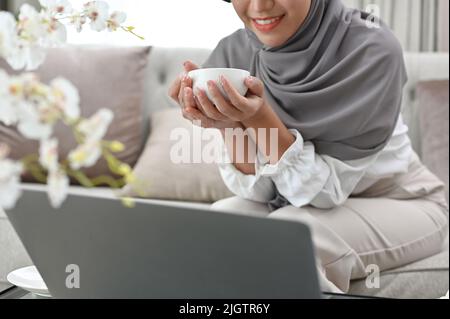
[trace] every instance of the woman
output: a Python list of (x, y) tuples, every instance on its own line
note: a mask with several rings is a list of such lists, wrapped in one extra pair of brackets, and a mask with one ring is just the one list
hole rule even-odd
[[(228, 100), (219, 92), (218, 83), (210, 82), (208, 88), (213, 97), (211, 102), (203, 91), (193, 92), (191, 79), (185, 74), (173, 83), (169, 94), (182, 108), (184, 117), (205, 127), (214, 127), (224, 132), (226, 128), (254, 129), (256, 133), (247, 135), (244, 149), (238, 149), (234, 142), (225, 138), (225, 151), (232, 161), (218, 165), (225, 183), (236, 196), (213, 204), (213, 208), (227, 211), (250, 212), (264, 216), (300, 221), (311, 227), (323, 289), (336, 292), (347, 292), (351, 279), (364, 278), (369, 266), (383, 270), (400, 266), (438, 253), (448, 231), (448, 213), (443, 184), (423, 166), (411, 146), (400, 112), (402, 89), (407, 80), (401, 46), (382, 20), (375, 24), (367, 14), (346, 8), (340, 0), (233, 0), (232, 5), (246, 27), (221, 40), (203, 67), (245, 68), (253, 75), (244, 81), (249, 90), (245, 97), (240, 96), (224, 77), (220, 82), (228, 96)], [(278, 150), (270, 149), (266, 140), (259, 129), (277, 129)], [(255, 145), (257, 152), (253, 158), (246, 157), (244, 162), (237, 161), (237, 156)], [(184, 66), (186, 72), (198, 67), (187, 61)]]

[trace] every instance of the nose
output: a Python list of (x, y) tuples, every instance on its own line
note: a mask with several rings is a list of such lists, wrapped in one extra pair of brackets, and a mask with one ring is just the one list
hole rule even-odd
[(251, 3), (251, 9), (255, 12), (259, 12), (257, 13), (264, 12), (270, 12), (274, 5), (274, 0), (252, 0)]

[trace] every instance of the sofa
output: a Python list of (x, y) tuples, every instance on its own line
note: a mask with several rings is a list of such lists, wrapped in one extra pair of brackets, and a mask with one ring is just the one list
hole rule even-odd
[[(421, 158), (439, 153), (440, 157), (431, 159), (432, 165), (437, 166), (435, 173), (446, 182), (448, 192), (448, 88), (447, 86), (446, 107), (447, 117), (444, 121), (444, 132), (431, 124), (424, 125), (422, 117), (431, 114), (427, 110), (423, 111), (423, 99), (417, 95), (421, 87), (424, 91), (422, 83), (434, 83), (432, 81), (448, 81), (449, 75), (449, 55), (444, 53), (405, 53), (405, 58), (409, 79), (405, 89), (403, 101), (403, 116), (410, 129), (409, 133), (415, 149)], [(152, 47), (149, 52), (144, 77), (145, 82), (143, 91), (141, 113), (137, 115), (142, 124), (141, 132), (144, 137), (139, 147), (140, 152), (144, 151), (148, 138), (155, 138), (154, 127), (150, 124), (160, 111), (178, 107), (167, 95), (169, 84), (182, 70), (182, 62), (189, 59), (201, 65), (211, 51), (207, 49)], [(448, 275), (449, 271), (448, 242), (443, 246), (442, 253), (398, 269), (393, 269), (382, 273), (380, 289), (367, 289), (364, 280), (354, 281), (351, 286), (350, 293), (355, 294), (399, 298), (437, 298), (447, 293), (449, 280)], [(12, 270), (32, 263), (15, 232), (8, 221), (4, 212), (0, 210), (0, 291), (7, 286), (6, 275)], [(181, 199), (175, 196), (171, 198), (157, 198), (138, 199), (144, 202), (158, 202), (169, 203), (183, 207), (206, 207), (212, 202)], [(95, 197), (114, 197), (112, 190), (102, 187), (91, 189), (84, 188), (80, 186), (71, 186), (70, 190), (71, 194), (84, 194)], [(41, 189), (42, 185), (29, 183), (22, 185), (26, 189)], [(440, 140), (442, 145), (424, 145), (424, 136), (426, 136), (425, 143), (430, 140)], [(217, 199), (231, 194), (223, 192), (211, 199)], [(434, 146), (438, 148), (436, 152), (432, 151)], [(431, 92), (431, 98), (435, 97)]]

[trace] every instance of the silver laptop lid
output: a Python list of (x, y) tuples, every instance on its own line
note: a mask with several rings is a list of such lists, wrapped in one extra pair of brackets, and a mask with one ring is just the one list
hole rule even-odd
[[(71, 194), (59, 210), (55, 210), (49, 205), (46, 192), (27, 189), (15, 208), (6, 212), (30, 256), (44, 279), (53, 297), (60, 298), (117, 298), (236, 299), (319, 298), (320, 294), (309, 228), (300, 223), (175, 206), (137, 202), (134, 208), (125, 208), (119, 199), (97, 198)], [(79, 268), (79, 287), (70, 284), (70, 277), (74, 266)]]

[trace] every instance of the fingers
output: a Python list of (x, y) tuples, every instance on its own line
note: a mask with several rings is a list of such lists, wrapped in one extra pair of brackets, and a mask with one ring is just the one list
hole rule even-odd
[(264, 86), (263, 82), (259, 79), (255, 77), (250, 77), (247, 77), (244, 83), (248, 88), (250, 92), (251, 93), (259, 97), (263, 97), (264, 91)]
[[(176, 102), (182, 106), (182, 101), (180, 101), (180, 97), (183, 93), (185, 87), (190, 86), (192, 87), (192, 81), (191, 79), (187, 77), (187, 73), (193, 70), (198, 69), (198, 66), (194, 64), (194, 63), (190, 61), (187, 61), (183, 63), (184, 72), (178, 76), (172, 84), (169, 89), (168, 95)], [(183, 79), (184, 80), (188, 81), (183, 83)]]
[(190, 61), (187, 61), (183, 63), (183, 66), (185, 70), (185, 72), (189, 72), (200, 68), (197, 65)]
[(191, 121), (194, 121), (195, 119), (192, 115), (192, 109), (196, 109), (196, 102), (195, 102), (193, 93), (191, 88), (187, 87), (186, 86), (183, 90), (183, 98), (182, 96), (183, 104), (182, 111), (183, 117)]
[(185, 95), (185, 89), (191, 87), (192, 87), (192, 81), (188, 76), (187, 74), (184, 74), (182, 78), (180, 88), (178, 94), (177, 101), (181, 107), (185, 107), (185, 103), (184, 99)]
[(195, 108), (197, 107), (196, 102), (194, 99), (194, 95), (191, 87), (185, 87), (184, 90), (184, 98), (183, 96), (184, 103), (184, 107), (187, 108)]
[(203, 114), (212, 119), (222, 121), (228, 120), (228, 119), (225, 115), (221, 114), (210, 100), (204, 91), (200, 89), (197, 89), (196, 93), (195, 91), (195, 96), (197, 100), (196, 103), (199, 108)]
[(183, 109), (183, 117), (188, 120), (192, 122), (193, 125), (198, 126), (205, 128), (209, 128), (213, 127), (213, 120), (212, 120), (208, 118), (197, 109), (195, 108), (188, 107)]
[(245, 81), (247, 86), (251, 87), (248, 94), (244, 97), (235, 89), (231, 83), (226, 77), (222, 76), (221, 81), (223, 87), (229, 98), (231, 103), (239, 110), (248, 116), (252, 116), (254, 114), (263, 106), (264, 102), (264, 86), (262, 82), (258, 79), (253, 77), (248, 77)]
[(184, 102), (183, 113), (183, 117), (191, 121), (194, 125), (204, 127), (210, 127), (212, 121), (209, 119), (196, 108), (198, 108), (197, 103), (194, 98), (194, 94), (192, 88), (186, 87), (184, 90), (184, 96), (183, 98)]
[[(183, 63), (183, 66), (185, 70), (185, 72), (182, 77), (181, 82), (180, 89), (178, 97), (178, 100), (181, 106), (185, 107), (185, 102), (182, 98), (186, 96), (186, 88), (192, 88), (193, 84), (193, 83), (192, 79), (188, 76), (188, 72), (198, 69), (198, 66), (191, 62), (191, 61), (187, 61)], [(193, 102), (193, 97), (192, 100)], [(195, 100), (194, 103), (195, 105)]]
[(181, 83), (183, 75), (184, 74), (180, 74), (175, 80), (172, 84), (169, 89), (168, 94), (174, 101), (178, 103), (178, 95), (181, 87)]
[(208, 81), (208, 85), (209, 91), (215, 104), (215, 105), (219, 112), (226, 116), (230, 119), (234, 121), (240, 121), (240, 119), (243, 115), (243, 113), (227, 101), (225, 99), (221, 92), (214, 81)]
[(221, 84), (227, 94), (230, 101), (232, 105), (236, 107), (239, 110), (243, 112), (248, 112), (252, 107), (253, 106), (249, 105), (248, 100), (239, 93), (234, 87), (227, 79), (224, 75), (220, 77)]

